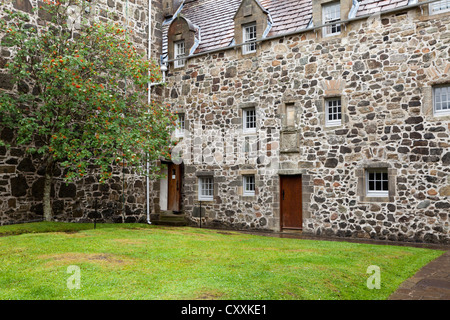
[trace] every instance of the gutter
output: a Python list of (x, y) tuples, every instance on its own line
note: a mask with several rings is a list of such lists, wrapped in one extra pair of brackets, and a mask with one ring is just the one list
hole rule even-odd
[[(272, 40), (286, 37), (298, 35), (304, 33), (321, 29), (330, 24), (322, 24), (317, 26), (312, 26), (308, 25), (308, 27), (304, 29), (268, 37), (246, 42), (247, 43), (236, 44), (226, 47), (211, 50), (183, 57), (183, 58), (169, 60), (165, 60), (166, 63), (170, 63), (177, 60), (194, 58), (206, 55), (225, 51), (231, 49), (235, 49), (241, 47), (250, 43), (257, 43), (268, 40)], [(429, 0), (426, 1), (410, 4), (406, 6), (396, 8), (380, 12), (374, 13), (377, 14), (385, 14), (396, 13), (402, 11), (421, 7), (421, 6), (440, 1), (442, 0)], [(360, 16), (339, 21), (341, 25), (361, 20), (366, 19), (373, 16), (374, 14), (367, 14)]]

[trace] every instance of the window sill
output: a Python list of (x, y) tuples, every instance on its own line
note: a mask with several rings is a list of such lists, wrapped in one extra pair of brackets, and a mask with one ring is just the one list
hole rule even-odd
[(450, 119), (450, 114), (444, 114), (440, 115), (432, 114), (434, 115), (429, 115), (425, 116), (425, 120), (428, 121), (432, 122), (445, 121), (449, 121)]
[(329, 34), (322, 34), (322, 40), (332, 40), (336, 39), (341, 38), (343, 37), (343, 33), (341, 32), (337, 33)]
[(360, 202), (372, 203), (375, 202), (379, 203), (382, 202), (386, 203), (389, 202), (394, 202), (394, 197), (388, 196), (383, 197), (377, 196), (364, 196), (360, 197)]

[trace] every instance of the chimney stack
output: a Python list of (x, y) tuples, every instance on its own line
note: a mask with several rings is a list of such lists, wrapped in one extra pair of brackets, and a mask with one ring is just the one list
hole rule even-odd
[(183, 0), (163, 0), (163, 10), (164, 18), (168, 18), (173, 16), (183, 2)]

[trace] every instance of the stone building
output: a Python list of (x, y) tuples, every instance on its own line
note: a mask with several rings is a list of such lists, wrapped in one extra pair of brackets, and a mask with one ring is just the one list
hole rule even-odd
[[(148, 213), (154, 223), (163, 217), (182, 216), (190, 224), (219, 228), (254, 229), (269, 231), (301, 230), (306, 234), (404, 241), (450, 243), (450, 0), (382, 0), (163, 0), (152, 2), (152, 54), (167, 67), (165, 86), (154, 86), (151, 94), (168, 104), (180, 116), (174, 139), (179, 141), (170, 159), (161, 159), (165, 179), (150, 182), (146, 191), (144, 178), (134, 176), (131, 171), (117, 172), (111, 185), (100, 186), (94, 179), (72, 186), (72, 194), (65, 199), (63, 183), (55, 186), (56, 201), (62, 201), (61, 220), (81, 221), (89, 218), (93, 197), (100, 197), (104, 206), (113, 207), (121, 195), (120, 184), (125, 181), (128, 212), (116, 215), (111, 208), (103, 209), (102, 218), (106, 221), (145, 221), (146, 198), (149, 202)], [(0, 222), (26, 218), (31, 206), (39, 204), (36, 167), (25, 174), (21, 150), (0, 150)], [(140, 31), (135, 40), (146, 49), (148, 45), (148, 1), (100, 0), (91, 2), (99, 18), (116, 19)], [(25, 179), (28, 187), (17, 195), (14, 179)], [(35, 0), (14, 0), (14, 7), (25, 4), (37, 5)], [(6, 82), (0, 64), (0, 88)], [(8, 53), (2, 52), (2, 59), (7, 59)]]
[(180, 210), (192, 224), (222, 228), (253, 229), (280, 231), (293, 229), (317, 235), (448, 243), (450, 214), (450, 1), (366, 0), (295, 0), (279, 1), (259, 0), (197, 0), (193, 1), (167, 1), (163, 26), (163, 61), (168, 64), (167, 86), (160, 90), (163, 98), (179, 116), (178, 146), (173, 153), (173, 163), (169, 164), (167, 179), (154, 183), (161, 185), (155, 211)]

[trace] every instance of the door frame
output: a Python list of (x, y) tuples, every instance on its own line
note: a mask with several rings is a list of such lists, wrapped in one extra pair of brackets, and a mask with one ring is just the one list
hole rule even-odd
[[(303, 179), (303, 175), (299, 173), (297, 174), (279, 174), (279, 200), (280, 204), (279, 209), (280, 223), (279, 228), (281, 233), (284, 230), (297, 230), (301, 231), (303, 228), (304, 215), (303, 210)], [(285, 177), (300, 177), (301, 181), (301, 192), (302, 196), (301, 199), (302, 199), (299, 205), (301, 213), (301, 226), (299, 227), (283, 227), (283, 221), (284, 217), (283, 213), (282, 190), (283, 192), (282, 185), (282, 178)]]

